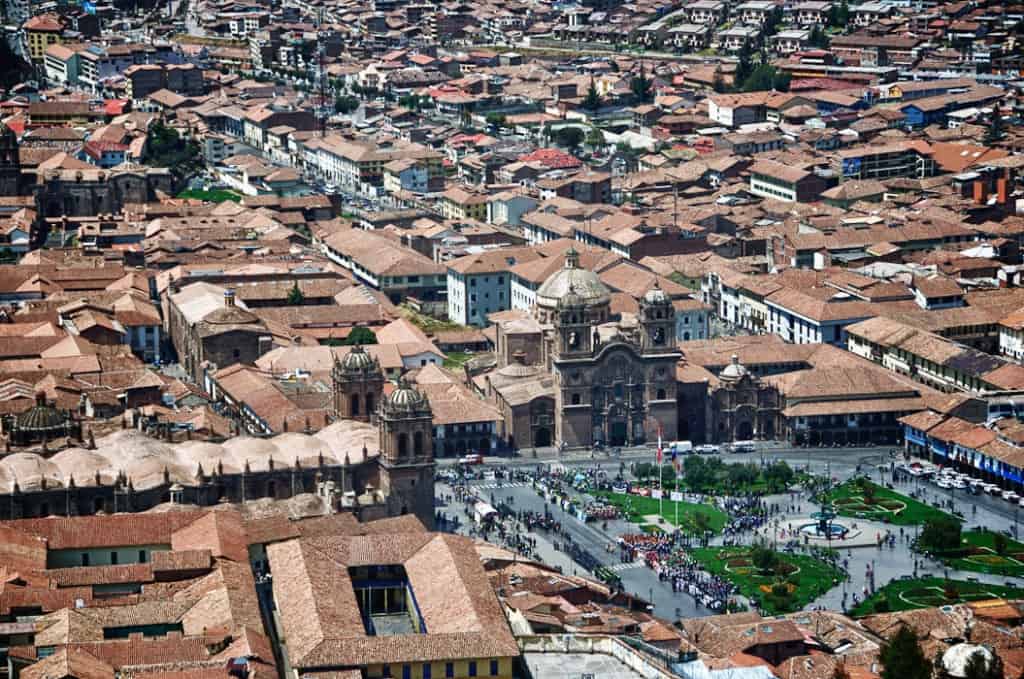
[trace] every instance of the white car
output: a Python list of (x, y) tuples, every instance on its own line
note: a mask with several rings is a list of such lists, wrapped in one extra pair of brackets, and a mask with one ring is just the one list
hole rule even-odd
[(1002, 494), (1002, 498), (1007, 501), (1012, 502), (1019, 502), (1020, 496), (1016, 492), (1012, 491), (1004, 491)]
[(968, 483), (962, 479), (956, 479), (952, 481), (953, 488), (960, 490), (966, 489), (968, 487)]
[(992, 495), (1000, 495), (1002, 491), (999, 485), (994, 483), (990, 483), (985, 486), (987, 492)]
[(936, 485), (940, 488), (945, 489), (949, 489), (953, 487), (953, 482), (949, 479), (945, 477), (941, 477), (936, 481)]
[(720, 450), (719, 446), (712, 444), (702, 444), (694, 447), (694, 452), (698, 454), (719, 454)]

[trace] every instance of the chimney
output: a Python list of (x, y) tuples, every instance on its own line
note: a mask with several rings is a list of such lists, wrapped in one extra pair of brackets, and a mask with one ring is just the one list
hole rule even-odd
[(225, 307), (230, 308), (235, 307), (235, 293), (233, 289), (227, 289), (224, 293), (224, 301)]
[(1006, 205), (1008, 200), (1008, 181), (1005, 177), (997, 178), (996, 187), (998, 199), (997, 200), (1000, 205)]
[(982, 205), (986, 203), (988, 195), (987, 188), (983, 180), (975, 180), (973, 188), (973, 198), (976, 204)]

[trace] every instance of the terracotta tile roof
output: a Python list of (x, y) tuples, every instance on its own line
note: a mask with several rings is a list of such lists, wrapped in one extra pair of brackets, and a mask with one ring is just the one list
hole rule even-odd
[[(296, 668), (311, 667), (365, 665), (383, 662), (426, 662), (431, 660), (486, 657), (506, 657), (518, 655), (518, 649), (470, 540), (450, 535), (414, 533), (356, 537), (304, 538), (270, 545), (267, 550), (274, 576), (274, 594), (289, 643), (290, 661)], [(348, 573), (348, 567), (380, 564), (403, 564), (417, 600), (426, 629), (425, 633), (383, 637), (366, 636)]]
[(77, 679), (114, 679), (114, 668), (85, 651), (73, 648), (63, 649), (23, 670), (20, 675), (26, 679), (51, 679), (65, 677), (73, 677)]

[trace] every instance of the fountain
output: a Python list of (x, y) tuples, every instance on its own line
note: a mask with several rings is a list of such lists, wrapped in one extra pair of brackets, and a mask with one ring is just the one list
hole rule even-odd
[(849, 533), (850, 528), (842, 523), (834, 522), (837, 515), (830, 505), (824, 503), (819, 511), (811, 513), (810, 517), (814, 522), (801, 525), (799, 529), (800, 533), (809, 537), (824, 540), (841, 539)]

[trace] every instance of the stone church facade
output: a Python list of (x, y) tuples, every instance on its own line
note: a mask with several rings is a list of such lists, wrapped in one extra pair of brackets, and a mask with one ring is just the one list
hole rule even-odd
[[(518, 448), (556, 445), (568, 448), (639, 445), (655, 440), (659, 433), (668, 442), (677, 435), (677, 416), (675, 366), (680, 357), (674, 341), (675, 312), (669, 297), (656, 286), (643, 297), (636, 317), (612, 320), (609, 291), (593, 272), (580, 268), (578, 254), (570, 248), (564, 266), (539, 287), (534, 312), (508, 312), (498, 323), (498, 369), (483, 377), (485, 397), (492, 399), (504, 415), (504, 443)], [(541, 347), (532, 361), (527, 358), (526, 346)]]

